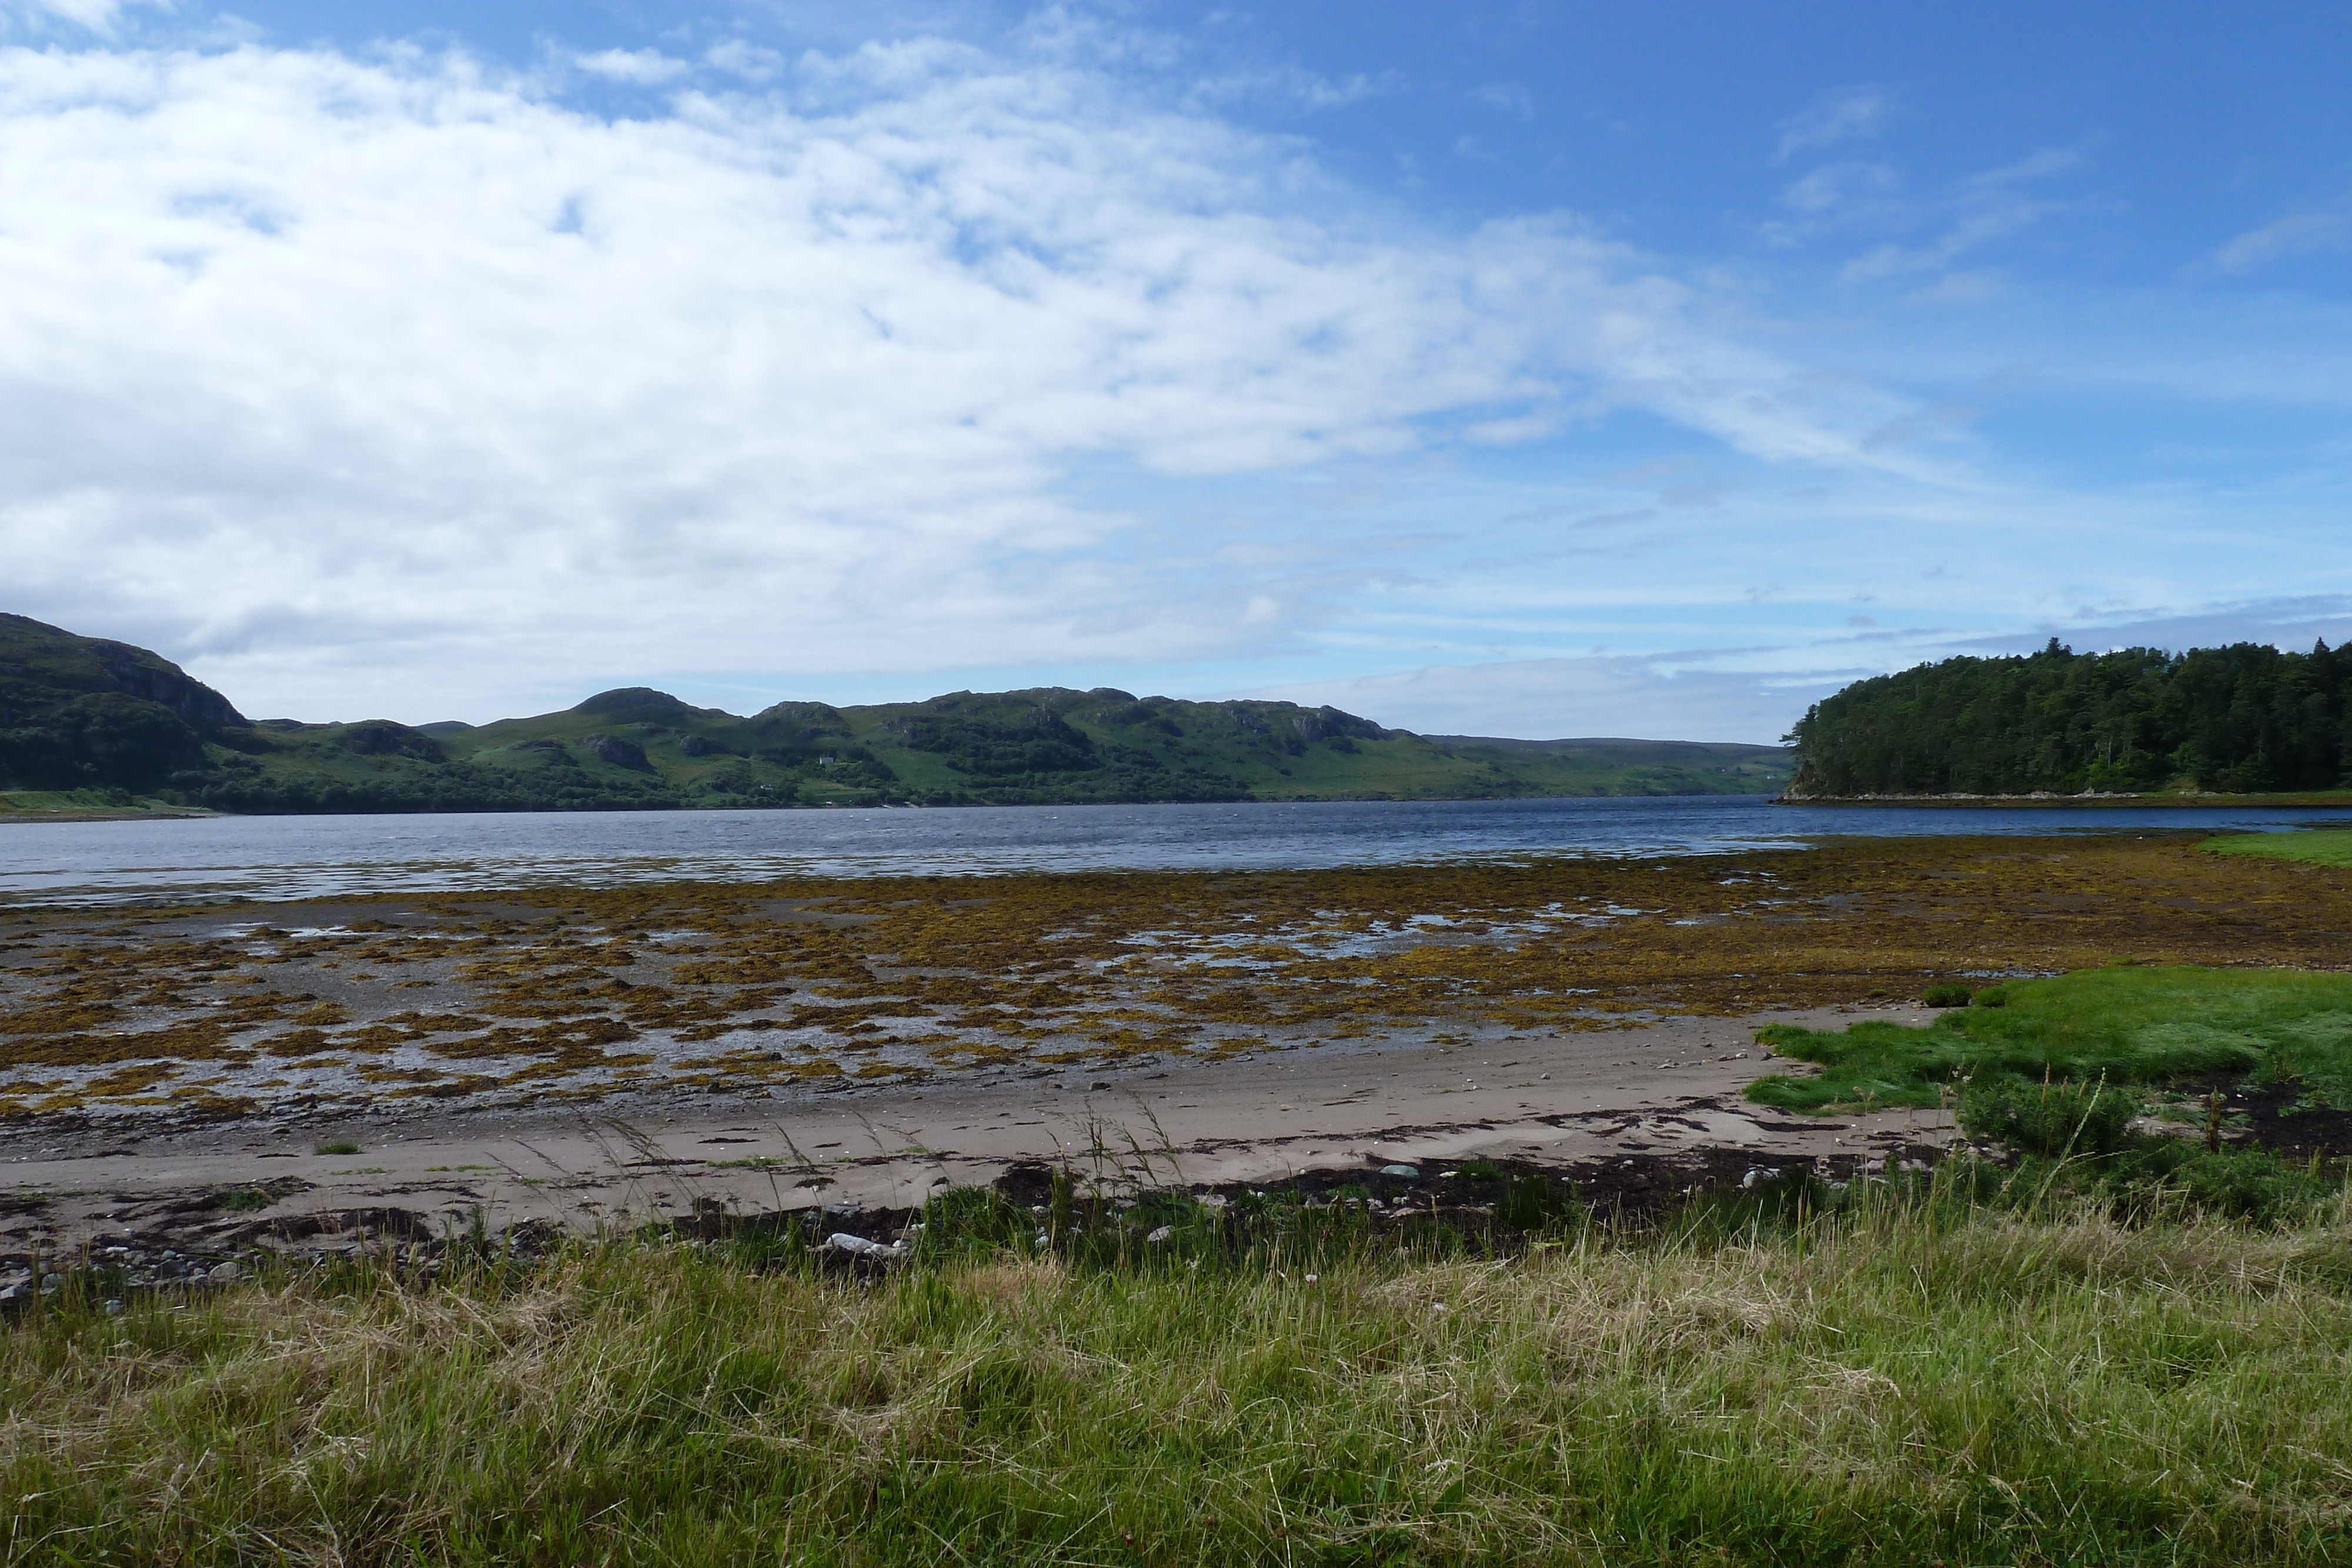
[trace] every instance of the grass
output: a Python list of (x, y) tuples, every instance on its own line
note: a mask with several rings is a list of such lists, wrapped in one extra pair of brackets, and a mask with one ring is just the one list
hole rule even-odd
[(140, 813), (156, 810), (175, 811), (185, 810), (164, 800), (119, 789), (84, 789), (67, 790), (0, 790), (0, 810), (37, 813), (94, 814)]
[(1840, 1031), (1770, 1026), (1758, 1036), (1780, 1054), (1822, 1066), (1818, 1077), (1768, 1077), (1748, 1088), (1748, 1099), (1786, 1109), (1816, 1112), (1859, 1107), (1932, 1107), (1943, 1103), (1963, 1079), (2067, 1080), (2152, 1085), (2223, 1073), (2300, 1082), (2313, 1099), (2340, 1110), (2352, 1108), (2352, 974), (2184, 967), (2114, 967), (2008, 983), (1998, 988), (2003, 1005), (1955, 1009), (1927, 1028), (1869, 1019)]
[(2094, 1210), (1972, 1207), (1950, 1181), (1923, 1197), (1858, 1186), (1830, 1214), (1706, 1210), (1666, 1232), (1559, 1229), (1555, 1244), (1498, 1260), (1290, 1243), (1168, 1262), (1132, 1250), (1094, 1263), (974, 1232), (872, 1282), (828, 1276), (795, 1249), (618, 1240), (572, 1246), (527, 1271), (484, 1260), (431, 1283), (383, 1263), (100, 1313), (72, 1295), (0, 1334), (0, 1559), (10, 1563), (665, 1564), (747, 1563), (2330, 1563), (2352, 1559), (2352, 1404), (2342, 1394), (2352, 1322), (2352, 1219), (2339, 1207), (2270, 1233), (2179, 1215), (2128, 1228)]
[(2219, 854), (2302, 862), (2337, 867), (2352, 867), (2352, 830), (2335, 829), (2273, 833), (2247, 832), (2206, 840), (2200, 848)]

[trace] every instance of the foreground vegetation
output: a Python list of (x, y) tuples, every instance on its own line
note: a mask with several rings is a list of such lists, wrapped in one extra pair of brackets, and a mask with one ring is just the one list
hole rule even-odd
[(775, 1241), (583, 1243), (525, 1270), (483, 1257), (433, 1281), (381, 1263), (100, 1313), (67, 1294), (0, 1336), (0, 1561), (27, 1563), (2341, 1563), (2352, 1559), (2352, 1229), (2340, 1200), (2261, 1232), (2175, 1213), (2125, 1226), (2102, 1206), (2028, 1195), (1996, 1178), (1985, 1203), (1960, 1179), (1917, 1190), (1789, 1185), (1636, 1235), (1568, 1224), (1531, 1249), (1480, 1258), (1351, 1245), (1344, 1218), (1261, 1227), (1257, 1245), (1160, 1260), (1131, 1222), (1116, 1249), (955, 1229), (993, 1200), (942, 1202), (913, 1260), (873, 1281), (847, 1278)]
[(2352, 703), (2352, 650), (2331, 650), (2322, 642), (2307, 655), (2250, 643), (2174, 654), (2145, 648), (2079, 656), (2053, 640), (2042, 652), (2024, 657), (1959, 657), (1855, 683), (1813, 706), (1791, 731), (1798, 758), (1794, 796), (2137, 792), (2182, 788), (2234, 792), (2334, 790), (2352, 787), (2347, 703)]

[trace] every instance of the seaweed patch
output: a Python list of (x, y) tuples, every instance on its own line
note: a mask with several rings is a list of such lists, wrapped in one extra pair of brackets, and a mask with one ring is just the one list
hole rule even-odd
[(658, 884), (342, 900), (331, 904), (90, 912), (18, 909), (0, 966), (0, 1116), (215, 1117), (289, 1103), (329, 1109), (421, 1095), (488, 1105), (646, 1092), (803, 1092), (812, 1086), (1202, 1059), (1328, 1044), (1620, 1028), (1672, 1015), (1732, 1016), (1906, 994), (1949, 976), (2056, 972), (2131, 956), (2152, 961), (2339, 967), (2352, 915), (2352, 881), (2343, 870), (2202, 855), (2182, 838), (1833, 840), (1813, 848), (1645, 860), (1584, 859), (1314, 872), (1113, 873)]

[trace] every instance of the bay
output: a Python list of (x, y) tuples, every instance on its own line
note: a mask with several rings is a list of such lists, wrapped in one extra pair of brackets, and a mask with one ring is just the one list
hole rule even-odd
[(249, 899), (276, 900), (551, 884), (593, 886), (668, 880), (756, 881), (787, 877), (1200, 869), (1311, 869), (1441, 861), (1518, 861), (1549, 856), (1688, 854), (1800, 845), (1819, 837), (2286, 829), (2303, 822), (2352, 822), (2352, 808), (1831, 808), (1774, 805), (1759, 795), (1471, 801), (1262, 803), (868, 810), (254, 817), (0, 826), (0, 904), (75, 905)]

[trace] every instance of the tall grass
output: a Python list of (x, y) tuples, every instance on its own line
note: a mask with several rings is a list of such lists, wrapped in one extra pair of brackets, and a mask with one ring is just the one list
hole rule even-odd
[(1829, 1216), (1717, 1207), (1648, 1235), (1581, 1228), (1511, 1258), (1440, 1259), (1359, 1236), (1151, 1262), (1009, 1243), (936, 1247), (876, 1281), (831, 1277), (793, 1250), (622, 1239), (574, 1246), (527, 1272), (480, 1262), (427, 1286), (387, 1264), (103, 1313), (65, 1306), (0, 1333), (0, 1560), (14, 1563), (2343, 1563), (2352, 1558), (2352, 1222), (2340, 1207), (2291, 1231), (2255, 1232), (2179, 1216), (2126, 1228), (2094, 1208), (1983, 1208), (1948, 1182), (1921, 1197), (1853, 1199)]

